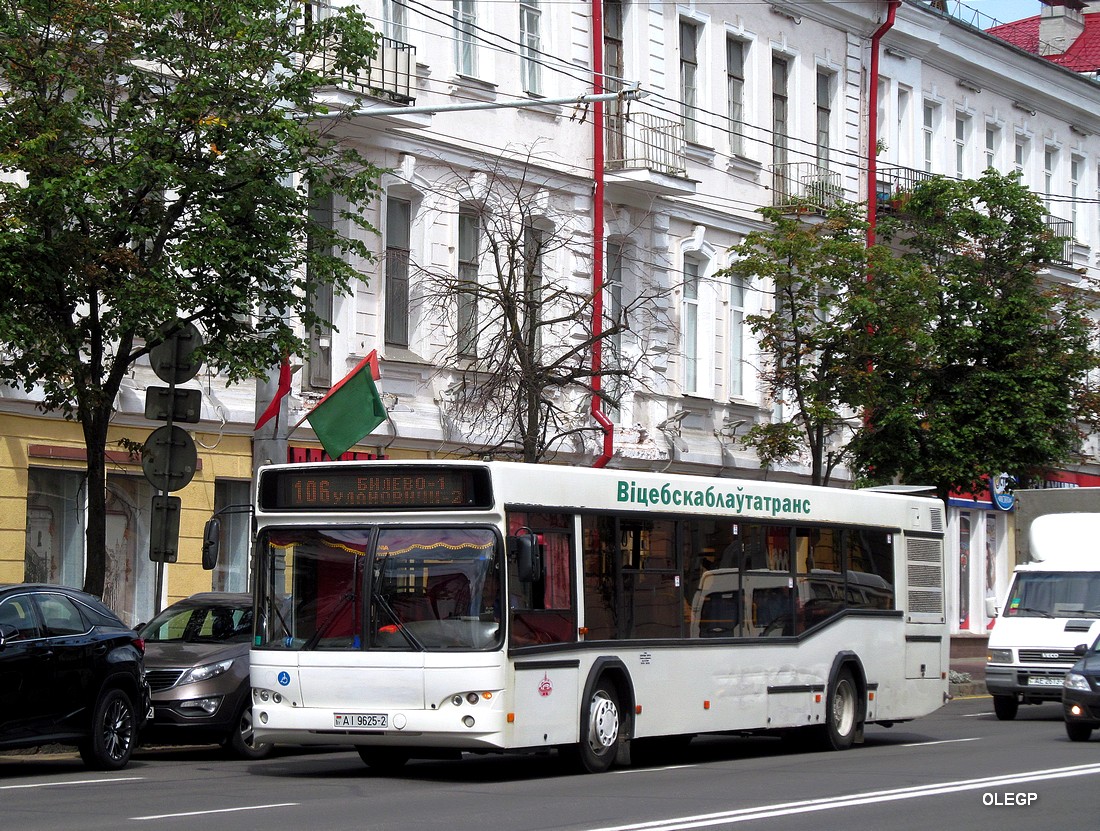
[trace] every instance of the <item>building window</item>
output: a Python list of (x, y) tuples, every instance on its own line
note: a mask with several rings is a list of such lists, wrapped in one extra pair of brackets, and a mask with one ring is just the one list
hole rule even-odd
[(912, 96), (911, 89), (899, 86), (898, 91), (897, 115), (898, 143), (896, 158), (909, 160), (912, 156), (912, 110), (911, 106)]
[(700, 357), (699, 332), (699, 306), (701, 273), (702, 269), (700, 261), (686, 256), (683, 266), (683, 298), (681, 318), (682, 334), (682, 351), (684, 358), (683, 387), (685, 393), (691, 394), (697, 392), (699, 381), (699, 361)]
[(818, 72), (817, 76), (816, 97), (816, 121), (817, 135), (816, 156), (818, 164), (823, 167), (828, 167), (830, 155), (832, 111), (831, 107), (832, 95), (832, 74), (824, 72)]
[(541, 39), (540, 35), (541, 13), (538, 0), (520, 0), (520, 18), (521, 78), (524, 91), (537, 96), (542, 93), (541, 82)]
[(455, 64), (457, 73), (470, 77), (477, 77), (477, 51), (476, 47), (477, 27), (476, 0), (453, 0), (453, 15), (455, 23)]
[(245, 592), (249, 590), (250, 522), (250, 482), (215, 479), (215, 508), (219, 521), (219, 556), (217, 565), (212, 574), (212, 587), (213, 591)]
[(542, 340), (542, 322), (543, 256), (545, 249), (545, 232), (528, 224), (523, 231), (524, 263), (523, 275), (525, 300), (527, 304), (527, 325), (530, 335), (527, 341), (532, 344), (536, 355), (541, 354)]
[(480, 241), (480, 223), (476, 209), (470, 206), (464, 206), (459, 209), (458, 224), (458, 280), (457, 303), (457, 352), (460, 357), (472, 357), (476, 355), (478, 317), (477, 311), (478, 295), (478, 260)]
[(926, 101), (923, 106), (922, 117), (923, 164), (926, 172), (933, 173), (935, 125), (936, 113), (937, 106)]
[(411, 212), (411, 203), (407, 200), (387, 198), (385, 238), (386, 242), (385, 263), (385, 340), (387, 344), (403, 347), (409, 346), (409, 279)]
[(1057, 163), (1057, 152), (1056, 148), (1047, 146), (1044, 151), (1044, 194), (1043, 199), (1048, 213), (1051, 212), (1052, 202), (1052, 196), (1054, 189), (1054, 180)]
[[(788, 65), (787, 61), (777, 56), (773, 56), (772, 65), (772, 142), (773, 164), (778, 166), (787, 164), (788, 138)], [(784, 170), (781, 175), (786, 175)]]
[[(623, 21), (624, 10), (621, 0), (605, 0), (603, 7), (603, 21), (604, 25), (603, 44), (604, 65), (603, 70), (603, 87), (605, 92), (617, 92), (622, 89), (625, 70), (624, 65)], [(605, 103), (606, 132), (605, 130), (606, 157), (609, 162), (622, 162), (624, 158), (624, 134), (625, 122), (622, 104), (616, 99)]]
[(1018, 135), (1015, 140), (1014, 153), (1014, 170), (1020, 177), (1020, 181), (1024, 182), (1024, 175), (1026, 168), (1028, 144), (1027, 139)]
[(32, 468), (28, 468), (28, 477), (24, 582), (57, 584), (78, 588), (83, 585), (84, 565), (86, 489), (86, 475), (84, 471)]
[(155, 604), (155, 564), (150, 561), (150, 507), (154, 493), (153, 486), (141, 476), (107, 476), (106, 527), (107, 564), (103, 602), (131, 626), (152, 618)]
[(955, 154), (955, 176), (961, 179), (966, 176), (966, 152), (969, 135), (970, 121), (969, 117), (956, 113), (954, 142)]
[(402, 43), (408, 43), (408, 7), (403, 0), (383, 0), (384, 32), (387, 37)]
[(1081, 180), (1084, 173), (1085, 162), (1082, 157), (1075, 155), (1071, 157), (1070, 168), (1070, 218), (1075, 239), (1081, 239), (1083, 235), (1079, 226), (1079, 217), (1078, 200), (1081, 189)]
[(744, 397), (744, 373), (743, 366), (744, 352), (746, 284), (743, 278), (735, 275), (731, 277), (730, 290), (729, 349), (730, 364), (729, 369), (729, 397), (734, 398)]
[[(624, 249), (620, 242), (609, 241), (606, 246), (606, 260), (604, 290), (604, 330), (610, 332), (603, 341), (603, 366), (611, 371), (622, 368), (622, 332), (619, 328), (622, 322), (623, 308), (622, 304)], [(601, 380), (601, 386), (611, 400), (615, 401), (616, 405), (607, 407), (611, 411), (617, 413), (620, 407), (619, 402), (623, 389), (622, 377), (618, 375), (606, 375)]]
[[(331, 283), (326, 282), (313, 284), (311, 296), (313, 310), (319, 320), (310, 330), (306, 377), (309, 386), (314, 389), (328, 389), (332, 383), (332, 322), (334, 314), (334, 297)], [(331, 254), (331, 236), (334, 232), (334, 212), (333, 197), (331, 193), (310, 194), (309, 217), (311, 221), (311, 232), (307, 243), (310, 249), (322, 254)]]
[(729, 133), (730, 153), (734, 155), (745, 155), (744, 140), (744, 99), (746, 42), (733, 38), (728, 38), (726, 45), (727, 105), (727, 115), (729, 123)]
[(996, 127), (992, 125), (986, 125), (985, 134), (985, 169), (990, 169), (997, 170), (999, 166), (997, 162), (1000, 136), (1000, 130)]
[(698, 45), (699, 27), (690, 21), (680, 19), (679, 26), (680, 56), (680, 88), (684, 126), (685, 141), (694, 142), (698, 140)]

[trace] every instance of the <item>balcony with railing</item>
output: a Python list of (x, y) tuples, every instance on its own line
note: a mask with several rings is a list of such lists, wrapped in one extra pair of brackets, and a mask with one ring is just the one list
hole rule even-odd
[(371, 58), (362, 74), (350, 74), (336, 66), (337, 43), (332, 42), (310, 62), (312, 68), (332, 79), (334, 85), (345, 91), (390, 101), (399, 104), (410, 104), (414, 102), (415, 47), (386, 37), (380, 37), (376, 54)]
[(651, 193), (694, 193), (694, 183), (687, 179), (687, 161), (685, 151), (683, 123), (659, 117), (649, 113), (630, 113), (610, 112), (605, 119), (605, 169), (610, 175), (607, 183), (642, 190)]
[(1068, 266), (1073, 264), (1074, 236), (1074, 226), (1072, 221), (1056, 217), (1050, 214), (1045, 214), (1044, 219), (1045, 229), (1051, 238), (1061, 238), (1061, 251), (1054, 261), (1055, 264)]
[(796, 162), (770, 166), (773, 196), (772, 203), (773, 207), (800, 211), (809, 210), (826, 211), (836, 206), (843, 199), (843, 189), (840, 174), (811, 162)]
[(876, 178), (876, 206), (878, 212), (888, 212), (900, 210), (904, 206), (906, 195), (912, 192), (918, 184), (933, 178), (933, 174), (926, 171), (895, 165), (885, 165), (877, 167)]

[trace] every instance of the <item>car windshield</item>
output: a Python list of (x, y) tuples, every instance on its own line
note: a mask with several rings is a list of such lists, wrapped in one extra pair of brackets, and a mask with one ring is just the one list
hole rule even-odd
[(499, 645), (502, 590), (500, 542), (490, 528), (396, 528), (328, 529), (271, 532), (261, 542), (265, 556), (260, 618), (255, 647), (299, 650), (364, 649), (411, 651), (494, 648)]
[(213, 643), (226, 642), (243, 643), (249, 640), (252, 627), (252, 609), (248, 606), (232, 606), (221, 604), (187, 605), (169, 607), (146, 625), (141, 633), (146, 642), (155, 643)]
[(1026, 617), (1059, 618), (1073, 617), (1100, 618), (1100, 576), (1090, 572), (1020, 572), (1015, 579), (1004, 614), (1005, 617)]

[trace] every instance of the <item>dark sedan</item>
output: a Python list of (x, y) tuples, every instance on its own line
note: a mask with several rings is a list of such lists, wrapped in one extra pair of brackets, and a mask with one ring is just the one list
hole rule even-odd
[(184, 743), (219, 743), (233, 756), (250, 759), (262, 758), (271, 752), (272, 744), (254, 742), (252, 726), (251, 691), (249, 680), (249, 651), (252, 629), (251, 597), (247, 593), (199, 593), (171, 605), (140, 630), (146, 644), (147, 675), (152, 692), (154, 717), (145, 735), (149, 742)]
[(139, 636), (95, 597), (70, 588), (37, 584), (0, 585), (0, 748), (24, 748), (56, 743), (77, 745), (85, 764), (95, 769), (118, 770), (129, 762), (149, 708), (149, 694), (143, 678), (143, 644)]
[(1062, 691), (1063, 711), (1067, 736), (1074, 741), (1087, 741), (1094, 729), (1100, 728), (1100, 638), (1090, 647), (1079, 645), (1075, 651), (1083, 657), (1065, 674)]

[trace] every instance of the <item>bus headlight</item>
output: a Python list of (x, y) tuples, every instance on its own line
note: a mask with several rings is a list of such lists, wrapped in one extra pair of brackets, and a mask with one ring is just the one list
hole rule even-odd
[(1006, 649), (996, 648), (988, 650), (987, 659), (987, 663), (1008, 664), (1012, 663), (1012, 649)]

